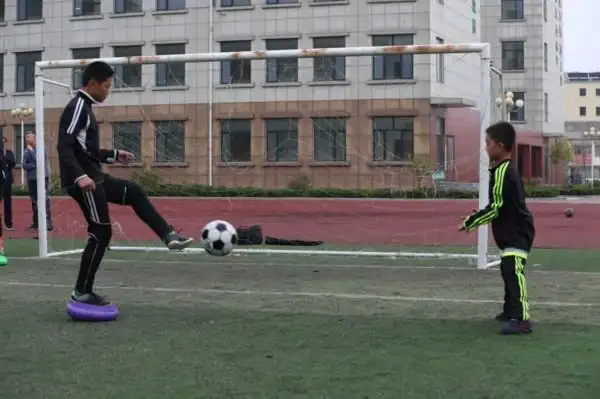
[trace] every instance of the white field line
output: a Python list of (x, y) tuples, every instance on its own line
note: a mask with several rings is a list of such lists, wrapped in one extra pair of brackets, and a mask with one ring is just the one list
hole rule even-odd
[[(423, 302), (446, 303), (481, 304), (502, 304), (500, 300), (456, 298), (426, 297), (400, 296), (388, 296), (368, 294), (335, 293), (323, 292), (300, 292), (237, 290), (189, 288), (142, 287), (144, 286), (131, 287), (119, 286), (99, 286), (100, 289), (111, 290), (170, 293), (180, 294), (191, 293), (214, 295), (261, 296), (280, 297), (302, 297), (332, 299), (361, 300), (373, 300), (393, 302)], [(36, 288), (50, 288), (71, 289), (73, 285), (39, 283), (27, 282), (10, 282), (2, 281), (0, 286), (10, 286)], [(586, 303), (541, 301), (539, 302), (530, 302), (533, 306), (562, 307), (573, 307), (577, 308), (588, 307), (595, 307), (600, 306), (600, 303)]]
[[(102, 261), (108, 263), (115, 263), (136, 264), (136, 266), (145, 266), (152, 267), (153, 264), (170, 265), (195, 265), (200, 266), (204, 265), (215, 266), (225, 265), (230, 266), (243, 266), (247, 267), (256, 266), (281, 267), (322, 268), (373, 269), (416, 270), (463, 271), (474, 272), (491, 271), (498, 274), (497, 269), (491, 268), (483, 270), (479, 270), (473, 265), (472, 267), (432, 266), (399, 265), (395, 266), (391, 265), (355, 264), (319, 264), (287, 262), (264, 262), (249, 259), (242, 261), (238, 261), (227, 264), (223, 262), (216, 262), (206, 261), (205, 258), (200, 261), (169, 260), (119, 259), (111, 259), (107, 258)], [(556, 270), (538, 270), (539, 265), (535, 264), (527, 267), (526, 271), (531, 274), (554, 275), (570, 275), (593, 276), (600, 276), (600, 272)], [(9, 260), (48, 261), (48, 259), (44, 259), (37, 257), (9, 257)], [(52, 260), (62, 260), (72, 262), (79, 262), (81, 258), (61, 257), (57, 257)]]

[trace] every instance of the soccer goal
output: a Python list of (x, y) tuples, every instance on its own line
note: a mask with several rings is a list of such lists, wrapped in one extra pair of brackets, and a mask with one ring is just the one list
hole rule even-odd
[[(137, 156), (134, 165), (108, 167), (110, 174), (133, 179), (159, 197), (169, 190), (170, 198), (155, 198), (156, 206), (174, 226), (198, 238), (202, 225), (213, 219), (225, 219), (236, 225), (262, 224), (266, 235), (290, 239), (324, 240), (326, 246), (309, 248), (285, 247), (238, 247), (234, 253), (244, 255), (264, 254), (384, 257), (422, 259), (426, 262), (459, 259), (485, 269), (498, 263), (488, 252), (488, 229), (480, 228), (474, 240), (456, 232), (459, 214), (468, 214), (477, 203), (436, 199), (441, 181), (468, 178), (470, 164), (478, 178), (479, 207), (487, 204), (488, 160), (485, 151), (485, 129), (491, 120), (491, 63), (488, 43), (364, 47), (345, 47), (208, 53), (42, 61), (36, 63), (35, 92), (35, 115), (38, 165), (44, 162), (44, 151), (48, 153), (55, 181), (58, 170), (56, 148), (58, 120), (61, 109), (73, 94), (82, 66), (99, 59), (115, 66), (114, 89), (106, 104), (95, 107), (102, 133), (102, 148), (125, 148)], [(55, 229), (47, 232), (47, 208), (39, 206), (39, 257), (49, 257), (81, 253), (87, 236), (85, 223), (74, 203), (54, 190), (50, 208)], [(167, 252), (130, 209), (111, 208), (114, 224), (111, 251)], [(462, 109), (476, 116), (459, 121), (458, 129), (475, 129), (479, 142), (457, 150), (453, 137), (429, 132), (444, 123), (443, 110)], [(404, 192), (420, 186), (426, 198), (418, 199), (335, 199), (342, 190), (379, 190), (383, 193)], [(311, 189), (333, 198), (255, 198), (252, 189)], [(47, 195), (42, 168), (38, 168), (38, 199)], [(210, 191), (219, 199), (193, 194)], [(198, 247), (183, 252), (201, 254), (204, 250)], [(450, 249), (458, 244), (463, 250)]]

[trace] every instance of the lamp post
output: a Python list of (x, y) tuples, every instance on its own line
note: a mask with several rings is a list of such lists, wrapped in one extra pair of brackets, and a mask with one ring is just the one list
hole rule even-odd
[(599, 135), (600, 132), (597, 131), (595, 127), (592, 126), (587, 130), (583, 133), (586, 139), (590, 140), (591, 144), (591, 152), (590, 175), (590, 183), (591, 187), (594, 187), (595, 161), (596, 156), (595, 143), (598, 138), (600, 138)]
[(502, 114), (502, 118), (506, 118), (506, 121), (511, 122), (510, 113), (519, 109), (524, 106), (524, 101), (521, 99), (514, 100), (514, 92), (508, 91), (504, 94), (504, 98), (499, 97), (495, 100), (497, 107), (501, 109)]
[(25, 171), (23, 167), (24, 153), (24, 138), (25, 134), (24, 129), (24, 123), (25, 119), (33, 115), (35, 111), (31, 108), (27, 108), (25, 104), (21, 103), (19, 107), (11, 110), (11, 116), (18, 118), (20, 120), (21, 138), (21, 143), (15, 143), (15, 151), (17, 145), (21, 145), (21, 186), (25, 186)]

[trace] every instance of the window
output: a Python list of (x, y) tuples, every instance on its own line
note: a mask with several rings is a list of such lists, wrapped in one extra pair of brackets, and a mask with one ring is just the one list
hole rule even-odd
[(549, 44), (545, 43), (543, 45), (543, 55), (544, 71), (547, 72), (548, 72), (548, 45)]
[(501, 20), (524, 20), (524, 0), (501, 0)]
[[(72, 55), (73, 59), (91, 59), (100, 58), (100, 48), (84, 48), (82, 49), (72, 49)], [(83, 75), (84, 67), (77, 67), (72, 69), (72, 85), (73, 89), (79, 89), (82, 85), (82, 79)]]
[[(220, 75), (220, 84), (236, 84), (251, 83), (251, 60), (243, 60), (235, 59), (233, 60), (222, 61), (220, 67), (221, 72)], [(250, 39), (245, 41), (227, 41), (221, 42), (221, 52), (251, 51), (251, 43)]]
[(441, 117), (437, 117), (436, 120), (436, 171), (446, 171), (447, 162), (446, 139), (445, 118)]
[(3, 87), (4, 81), (4, 54), (0, 53), (0, 93), (3, 93), (4, 91), (4, 85)]
[(133, 13), (142, 12), (143, 9), (142, 4), (143, 0), (115, 0), (114, 9), (114, 13), (118, 14), (129, 13)]
[(298, 2), (298, 0), (266, 0), (266, 4), (270, 5), (283, 4), (297, 4)]
[(35, 51), (33, 52), (28, 52), (16, 53), (16, 92), (33, 92), (35, 87), (35, 62), (42, 60), (42, 51)]
[(22, 129), (20, 124), (16, 125), (13, 125), (14, 139), (14, 151), (17, 165), (22, 165), (22, 159), (25, 146), (25, 137), (28, 132), (35, 132), (35, 124), (31, 123), (29, 124), (24, 124)]
[(313, 158), (315, 162), (346, 162), (346, 119), (340, 118), (313, 118), (314, 147), (313, 152)]
[(100, 15), (101, 11), (101, 0), (74, 0), (73, 5), (73, 16), (87, 16)]
[(141, 122), (119, 122), (113, 124), (113, 148), (126, 150), (134, 154), (135, 158), (138, 162), (141, 160)]
[[(345, 72), (346, 58), (343, 56), (327, 56), (325, 57), (317, 57), (313, 59), (314, 81), (345, 81)], [(345, 47), (345, 37), (341, 36), (335, 37), (322, 37), (313, 39), (313, 48), (334, 48)]]
[(476, 34), (477, 32), (477, 21), (474, 17), (472, 20), (472, 34)]
[[(266, 81), (270, 83), (279, 82), (298, 82), (298, 58), (282, 58), (280, 59), (270, 59), (266, 60), (266, 64), (267, 74)], [(266, 40), (266, 50), (298, 49), (298, 39), (270, 39)]]
[(579, 91), (579, 96), (581, 97), (585, 97), (587, 94), (587, 89), (585, 88), (580, 88)]
[(600, 107), (597, 106), (595, 110), (595, 112), (596, 116), (600, 116)]
[[(114, 68), (115, 72), (114, 87), (116, 88), (137, 87), (141, 87), (142, 71), (142, 65), (116, 65)], [(114, 57), (121, 57), (142, 56), (142, 46), (118, 46), (114, 48)]]
[[(512, 121), (521, 122), (525, 122), (525, 105), (522, 107), (513, 109), (510, 113), (510, 120)], [(515, 103), (519, 100), (522, 100), (525, 104), (525, 93), (522, 91), (515, 91), (513, 93), (514, 95), (513, 99)]]
[(251, 5), (251, 0), (221, 0), (221, 7), (246, 7)]
[(180, 163), (185, 161), (185, 121), (155, 121), (155, 162), (164, 163)]
[(266, 158), (267, 162), (297, 162), (298, 158), (298, 125), (296, 119), (265, 119), (266, 135)]
[(252, 134), (251, 127), (251, 119), (231, 119), (229, 120), (221, 120), (221, 162), (251, 162), (251, 138)]
[(544, 93), (544, 121), (547, 123), (549, 120), (549, 97), (547, 93)]
[(585, 106), (581, 107), (579, 107), (579, 116), (586, 116), (587, 114), (587, 110)]
[(600, 96), (600, 88), (596, 88), (595, 90), (595, 94), (596, 96)]
[[(156, 87), (172, 87), (185, 86), (186, 76), (186, 62), (170, 62), (168, 63), (156, 64)], [(185, 54), (185, 44), (162, 44), (160, 45), (156, 45), (156, 55), (166, 55)]]
[(373, 161), (411, 161), (413, 154), (413, 128), (414, 122), (412, 118), (394, 117), (379, 117), (373, 119)]
[(181, 10), (185, 9), (186, 5), (186, 0), (157, 0), (156, 6), (156, 10), (159, 11), (166, 11)]
[[(445, 71), (444, 54), (436, 54), (436, 81), (439, 83), (444, 83), (445, 79)], [(440, 37), (436, 37), (436, 43), (441, 45), (444, 44), (444, 40)]]
[[(547, 7), (548, 9), (547, 0), (543, 0), (543, 15), (544, 21), (546, 21), (547, 23), (548, 18), (547, 16), (548, 12)], [(555, 17), (556, 15), (556, 9), (555, 11)]]
[(472, 13), (477, 13), (477, 2), (476, 0), (472, 0)]
[(502, 69), (507, 71), (514, 70), (520, 71), (524, 69), (524, 41), (506, 41), (502, 43)]
[(5, 20), (5, 0), (0, 0), (0, 22), (4, 22)]
[(43, 17), (43, 5), (42, 7), (43, 0), (17, 0), (17, 20), (22, 21), (41, 20)]
[(542, 147), (538, 146), (532, 146), (531, 149), (531, 171), (532, 177), (543, 177), (542, 172), (543, 168), (542, 167), (543, 162)]
[[(372, 69), (373, 80), (413, 79), (413, 54), (398, 54), (396, 55), (381, 55), (373, 56), (373, 71)], [(413, 45), (413, 35), (406, 34), (400, 35), (377, 35), (372, 37), (372, 46), (378, 46), (401, 45)]]

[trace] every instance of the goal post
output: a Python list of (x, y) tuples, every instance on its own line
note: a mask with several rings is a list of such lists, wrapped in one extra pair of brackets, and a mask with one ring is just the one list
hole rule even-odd
[[(485, 130), (491, 121), (491, 74), (490, 49), (488, 43), (463, 43), (461, 44), (441, 44), (394, 46), (322, 48), (283, 50), (267, 50), (232, 52), (163, 55), (86, 59), (52, 60), (36, 62), (35, 79), (35, 113), (37, 156), (37, 165), (44, 164), (44, 156), (46, 149), (44, 89), (46, 85), (71, 86), (48, 78), (46, 71), (56, 69), (70, 69), (84, 66), (94, 61), (103, 61), (113, 66), (136, 64), (190, 63), (212, 63), (231, 60), (259, 60), (297, 58), (374, 56), (383, 55), (412, 54), (430, 55), (437, 54), (478, 54), (480, 58), (481, 84), (481, 95), (477, 104), (480, 111), (479, 162), (479, 203), (481, 207), (487, 205), (487, 189), (489, 182), (489, 163), (485, 148)], [(352, 251), (330, 250), (276, 250), (268, 248), (249, 249), (239, 248), (235, 252), (242, 254), (309, 254), (352, 256), (371, 256), (454, 259), (473, 259), (479, 269), (486, 269), (498, 263), (488, 252), (488, 227), (479, 227), (477, 237), (477, 249), (475, 254), (417, 251)], [(82, 252), (82, 247), (58, 251), (50, 250), (48, 236), (45, 206), (38, 206), (39, 232), (39, 256), (44, 258)], [(212, 148), (212, 121), (215, 117), (212, 113), (212, 101), (209, 95), (209, 141), (206, 145), (208, 149), (207, 169), (210, 177), (207, 181), (212, 185), (212, 171), (215, 163)], [(163, 247), (131, 246), (111, 246), (112, 251), (168, 251)], [(37, 168), (37, 190), (38, 198), (45, 198), (47, 194), (45, 183), (44, 168)], [(202, 248), (191, 248), (187, 252), (203, 252)], [(209, 90), (214, 90), (212, 79), (209, 83)]]

